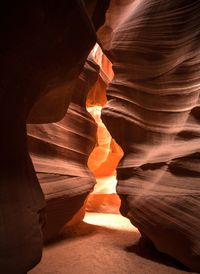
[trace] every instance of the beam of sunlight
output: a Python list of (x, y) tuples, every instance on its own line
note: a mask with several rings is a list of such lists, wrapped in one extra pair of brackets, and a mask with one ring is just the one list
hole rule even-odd
[(119, 214), (113, 214), (95, 213), (91, 213), (87, 212), (85, 216), (83, 221), (86, 223), (93, 225), (95, 225), (111, 229), (116, 230), (124, 231), (137, 232), (139, 233), (137, 228), (132, 225), (128, 219), (124, 217)]

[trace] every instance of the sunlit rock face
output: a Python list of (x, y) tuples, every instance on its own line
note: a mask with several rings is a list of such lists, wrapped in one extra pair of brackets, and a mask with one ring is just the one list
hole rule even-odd
[(81, 209), (88, 194), (92, 190), (95, 183), (95, 179), (93, 175), (89, 170), (87, 166), (87, 160), (96, 143), (96, 133), (97, 127), (96, 123), (90, 114), (86, 111), (85, 102), (89, 91), (97, 79), (99, 71), (99, 66), (90, 59), (88, 59), (78, 80), (72, 89), (74, 94), (67, 113), (63, 119), (59, 122), (46, 124), (28, 125), (28, 142), (32, 160), (47, 203), (46, 210), (47, 215), (46, 224), (44, 228), (44, 235), (45, 241), (55, 238), (62, 230), (65, 225), (73, 218), (73, 223), (80, 221), (83, 217), (84, 210)]
[(92, 107), (88, 108), (89, 113), (93, 116), (98, 125), (97, 132), (97, 143), (88, 160), (88, 165), (91, 171), (94, 173), (95, 177), (107, 177), (115, 175), (116, 169), (117, 166), (123, 154), (123, 152), (112, 137), (111, 136), (107, 129), (100, 118), (101, 114), (102, 107), (98, 106), (94, 107)]
[[(19, 3), (7, 1), (1, 2), (0, 19), (1, 46), (0, 56), (1, 66), (0, 97), (1, 127), (0, 142), (1, 146), (0, 167), (1, 171), (0, 194), (0, 267), (1, 273), (25, 273), (40, 261), (42, 250), (42, 242), (41, 223), (43, 223), (42, 212), (45, 206), (44, 198), (36, 176), (28, 153), (26, 135), (26, 120), (33, 105), (46, 94), (54, 90), (60, 94), (59, 88), (66, 84), (79, 74), (86, 57), (92, 48), (96, 40), (94, 30), (82, 6), (80, 1), (37, 1), (23, 1)], [(48, 122), (59, 118), (63, 115), (52, 114), (55, 109), (60, 111), (56, 103), (56, 108), (52, 107)], [(35, 121), (42, 121), (42, 110), (41, 117), (31, 117)], [(46, 108), (44, 100), (43, 110)], [(68, 102), (65, 106), (66, 111)]]
[(107, 86), (113, 77), (112, 64), (104, 54), (98, 44), (96, 44), (91, 53), (95, 61), (99, 64), (100, 68), (99, 76), (97, 81), (93, 87), (90, 91), (88, 95), (86, 103), (88, 112), (92, 115), (96, 122), (98, 127), (97, 130), (97, 136), (96, 143), (95, 147), (89, 157), (88, 162), (88, 166), (97, 179), (97, 183), (95, 186), (94, 190), (87, 200), (87, 205), (86, 209), (89, 211), (109, 213), (119, 213), (119, 208), (120, 202), (119, 198), (116, 193), (116, 168), (123, 154), (122, 150), (112, 137), (104, 124), (101, 119), (101, 113), (102, 107), (106, 104), (107, 100), (106, 95), (106, 90)]
[(117, 191), (122, 201), (121, 212), (131, 220), (134, 225), (138, 227), (142, 234), (153, 242), (157, 249), (174, 257), (195, 271), (200, 271), (200, 137), (200, 101), (199, 96), (200, 76), (200, 59), (199, 52), (200, 22), (200, 1), (124, 1), (120, 2), (113, 0), (109, 9), (105, 25), (99, 32), (99, 37), (104, 48), (113, 63), (114, 77), (107, 89), (109, 101), (103, 109), (102, 119), (113, 137), (123, 149), (124, 155), (117, 169)]
[(100, 118), (101, 112), (102, 107), (98, 106), (87, 108), (97, 123), (97, 141), (95, 147), (89, 157), (88, 162), (88, 166), (95, 176), (97, 181), (93, 193), (88, 197), (87, 204), (87, 211), (99, 212), (110, 213), (119, 213), (120, 200), (116, 192), (116, 168), (123, 154), (123, 152), (119, 146), (111, 136), (107, 129)]

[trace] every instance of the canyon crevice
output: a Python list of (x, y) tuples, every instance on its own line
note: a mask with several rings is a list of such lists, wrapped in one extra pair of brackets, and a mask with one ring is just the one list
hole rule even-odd
[[(40, 261), (44, 242), (56, 239), (65, 228), (76, 224), (82, 220), (87, 207), (93, 210), (105, 198), (104, 193), (99, 192), (99, 201), (94, 201), (95, 195), (89, 195), (99, 179), (117, 176), (116, 193), (112, 193), (109, 199), (113, 200), (114, 212), (121, 201), (120, 212), (132, 222), (140, 231), (143, 243), (149, 243), (159, 251), (171, 256), (193, 271), (200, 272), (200, 82), (199, 70), (200, 66), (200, 2), (196, 0), (192, 1), (148, 0), (85, 0), (55, 1), (37, 0), (17, 4), (3, 1), (0, 18), (1, 47), (0, 55), (1, 65), (0, 98), (1, 126), (0, 143), (2, 148), (0, 158), (0, 270), (6, 274), (19, 274), (26, 273)], [(95, 43), (99, 43), (99, 51), (95, 57), (91, 53)], [(109, 202), (107, 200), (105, 212), (109, 212)]]

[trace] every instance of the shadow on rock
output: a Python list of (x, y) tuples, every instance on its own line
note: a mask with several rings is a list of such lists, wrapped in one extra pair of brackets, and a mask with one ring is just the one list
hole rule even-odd
[(169, 256), (168, 255), (158, 251), (155, 247), (153, 243), (148, 239), (141, 237), (139, 241), (135, 244), (127, 247), (124, 249), (128, 252), (134, 253), (146, 259), (151, 260), (158, 263), (163, 264), (167, 266), (173, 267), (180, 270), (190, 273), (195, 273), (193, 272), (185, 266), (175, 259)]

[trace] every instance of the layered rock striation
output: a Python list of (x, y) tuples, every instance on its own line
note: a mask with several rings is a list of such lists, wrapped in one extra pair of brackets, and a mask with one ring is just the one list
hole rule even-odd
[(122, 199), (121, 211), (123, 215), (127, 216), (146, 238), (151, 240), (157, 249), (174, 257), (193, 270), (200, 271), (200, 134), (200, 80), (199, 76), (200, 62), (200, 49), (199, 45), (200, 29), (199, 1), (125, 1), (120, 3), (113, 0), (108, 11), (105, 25), (99, 30), (99, 36), (102, 45), (113, 63), (114, 77), (107, 89), (108, 102), (103, 109), (102, 118), (113, 138), (117, 141), (124, 151), (124, 155), (117, 169), (117, 192)]
[(93, 175), (89, 170), (87, 166), (87, 160), (96, 143), (96, 134), (97, 126), (93, 118), (87, 111), (85, 105), (87, 94), (98, 78), (99, 66), (89, 58), (85, 65), (83, 71), (80, 75), (74, 86), (73, 96), (67, 113), (61, 121), (56, 123), (28, 125), (28, 139), (29, 149), (36, 172), (38, 178), (45, 196), (46, 202), (46, 213), (47, 217), (44, 229), (44, 237), (45, 241), (51, 240), (57, 236), (62, 230), (65, 225), (74, 217), (73, 223), (82, 220), (84, 211), (79, 212), (83, 205), (88, 193), (92, 190), (95, 183), (95, 179)]

